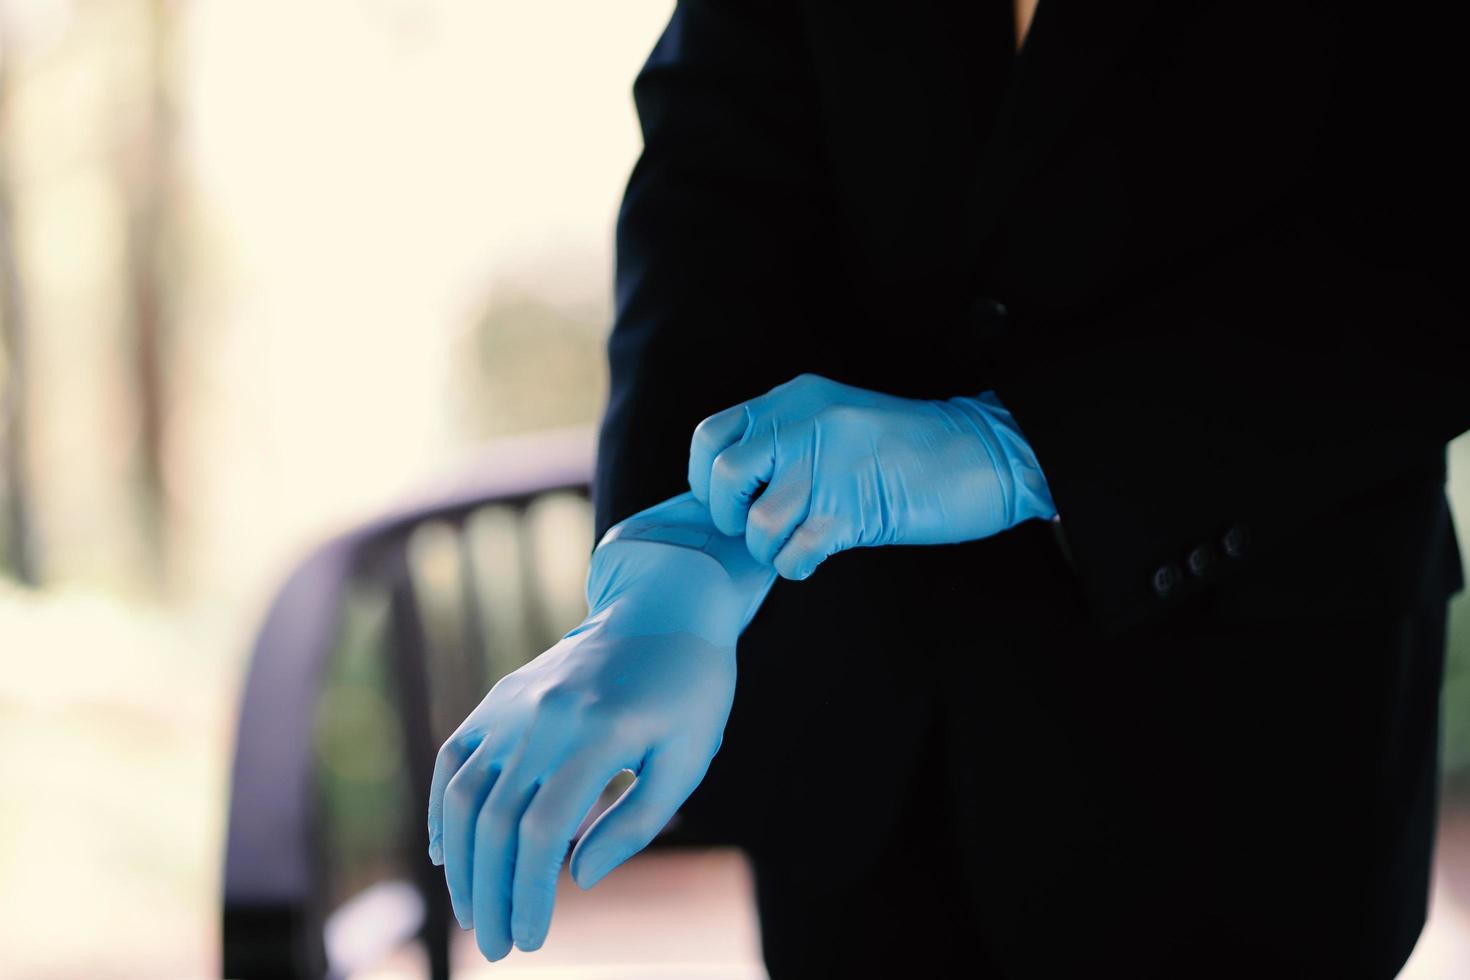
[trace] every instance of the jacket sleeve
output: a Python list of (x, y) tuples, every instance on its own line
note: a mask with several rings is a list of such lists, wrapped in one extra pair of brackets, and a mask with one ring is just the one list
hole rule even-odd
[(688, 442), (697, 423), (711, 413), (754, 396), (797, 373), (823, 277), (831, 273), (833, 206), (821, 156), (819, 122), (797, 5), (769, 0), (681, 0), (632, 88), (645, 146), (627, 184), (616, 227), (615, 319), (607, 345), (611, 392), (600, 434), (594, 489), (597, 535), (636, 511), (687, 490)]
[(1454, 132), (1454, 93), (1464, 90), (1463, 68), (1429, 19), (1413, 21), (1420, 40), (1399, 37), (1364, 5), (1346, 4), (1335, 24), (1332, 91), (1310, 165), (1271, 220), (1218, 241), (1211, 256), (1139, 302), (1063, 332), (1034, 331), (995, 388), (1029, 441), (1051, 488), (1072, 558), (1096, 621), (1112, 633), (1155, 618), (1176, 602), (1248, 571), (1310, 519), (1396, 482), (1429, 479), (1444, 460), (1444, 443), (1470, 428), (1470, 332), (1456, 286), (1463, 274), (1466, 152)]

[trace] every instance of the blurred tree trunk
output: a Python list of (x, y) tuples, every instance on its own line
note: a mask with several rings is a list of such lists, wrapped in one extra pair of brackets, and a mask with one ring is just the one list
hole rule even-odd
[(10, 62), (6, 34), (0, 29), (0, 362), (3, 366), (3, 389), (0, 393), (0, 466), (4, 475), (4, 544), (6, 565), (18, 580), (31, 586), (37, 583), (37, 565), (34, 547), (27, 448), (26, 339), (25, 307), (13, 233), (13, 199), (9, 166), (11, 131), (9, 114)]
[(164, 259), (173, 173), (174, 100), (172, 90), (172, 31), (175, 17), (173, 0), (146, 0), (148, 50), (143, 83), (148, 89), (147, 107), (138, 122), (138, 130), (124, 143), (131, 151), (124, 162), (125, 198), (128, 204), (127, 264), (133, 380), (139, 429), (138, 451), (140, 529), (156, 582), (166, 575), (169, 506), (164, 474), (167, 432), (168, 389), (166, 368), (169, 328)]

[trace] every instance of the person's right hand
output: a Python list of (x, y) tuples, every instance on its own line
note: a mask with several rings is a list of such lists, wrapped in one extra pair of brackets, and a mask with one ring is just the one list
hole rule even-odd
[(897, 397), (805, 373), (759, 396), (706, 418), (693, 432), (687, 475), (693, 496), (707, 505), (713, 525), (725, 535), (742, 535), (753, 558), (792, 580), (806, 579), (832, 554), (854, 547), (959, 543), (995, 535), (1028, 518), (1050, 518), (1057, 512), (1039, 464), (1014, 419), (993, 391), (941, 400)]
[(775, 577), (751, 561), (740, 540), (724, 538), (714, 530), (703, 507), (686, 494), (629, 519), (608, 533), (594, 555), (588, 586), (590, 616), (552, 648), (497, 683), (439, 751), (432, 783), (428, 817), (431, 860), (443, 864), (455, 914), (463, 928), (475, 927), (479, 948), (489, 960), (501, 959), (514, 944), (527, 951), (539, 948), (549, 927), (558, 874), (572, 836), (612, 776), (626, 768), (638, 774), (633, 786), (589, 828), (572, 855), (571, 872), (580, 887), (587, 888), (653, 840), (703, 778), (720, 745), (735, 691), (735, 642)]

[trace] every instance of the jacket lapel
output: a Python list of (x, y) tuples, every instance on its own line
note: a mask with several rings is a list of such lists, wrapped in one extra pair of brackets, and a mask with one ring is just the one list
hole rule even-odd
[(997, 230), (1015, 192), (1027, 174), (1039, 168), (1067, 128), (1087, 104), (1137, 34), (1156, 0), (1040, 0), (1024, 46), (1018, 56), (990, 136), (983, 146), (968, 197), (969, 227), (977, 259), (969, 266), (977, 272), (979, 250)]

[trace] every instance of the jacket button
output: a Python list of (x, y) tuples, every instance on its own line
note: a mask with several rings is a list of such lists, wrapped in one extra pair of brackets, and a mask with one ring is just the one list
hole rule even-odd
[(1212, 570), (1216, 561), (1216, 553), (1210, 545), (1200, 545), (1189, 552), (1186, 561), (1186, 565), (1190, 574), (1196, 577), (1202, 577)]
[(1248, 549), (1249, 541), (1249, 535), (1244, 525), (1237, 524), (1230, 527), (1221, 538), (1221, 545), (1226, 555), (1233, 559), (1241, 559)]
[(1168, 562), (1157, 568), (1153, 574), (1151, 582), (1154, 593), (1161, 598), (1166, 597), (1175, 591), (1181, 580), (1181, 572), (1177, 564)]

